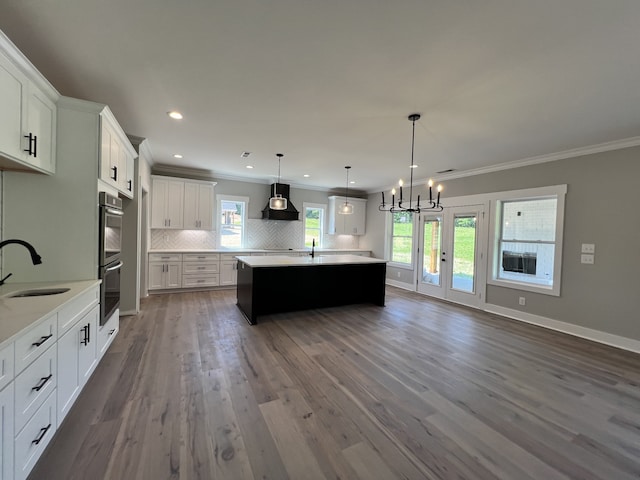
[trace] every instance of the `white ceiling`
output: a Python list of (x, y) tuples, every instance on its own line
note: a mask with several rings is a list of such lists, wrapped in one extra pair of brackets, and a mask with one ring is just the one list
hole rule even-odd
[[(281, 181), (321, 189), (345, 186), (345, 165), (351, 165), (352, 187), (370, 191), (388, 186), (409, 173), (411, 131), (410, 112), (423, 114), (416, 126), (415, 178), (424, 179), (446, 169), (465, 171), (640, 135), (640, 1), (634, 0), (489, 0), (482, 1), (418, 0), (2, 0), (0, 27), (62, 94), (108, 104), (127, 133), (149, 139), (155, 162), (208, 170), (219, 176), (251, 177), (271, 181), (277, 173), (276, 151), (284, 153)], [(173, 108), (182, 111), (186, 119), (176, 123), (165, 114)], [(240, 158), (242, 151), (253, 152), (247, 160)], [(172, 159), (174, 152), (184, 154), (183, 160)]]

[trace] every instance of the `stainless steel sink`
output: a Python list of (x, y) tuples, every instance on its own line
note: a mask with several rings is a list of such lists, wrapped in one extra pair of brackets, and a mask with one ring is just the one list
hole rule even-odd
[(67, 292), (71, 288), (61, 287), (56, 288), (45, 288), (33, 289), (17, 291), (7, 295), (8, 298), (29, 297), (55, 295)]

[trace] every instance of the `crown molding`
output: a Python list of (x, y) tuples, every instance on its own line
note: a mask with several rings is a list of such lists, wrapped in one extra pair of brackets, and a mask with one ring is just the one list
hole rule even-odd
[[(502, 163), (484, 167), (448, 173), (435, 177), (430, 177), (436, 182), (440, 182), (455, 179), (486, 174), (533, 165), (563, 160), (576, 157), (640, 146), (640, 136), (637, 136), (624, 139), (561, 151), (555, 153), (536, 156), (514, 161)], [(396, 187), (395, 183), (394, 185), (377, 189), (368, 189), (367, 193), (372, 194), (391, 189)], [(429, 179), (419, 179), (414, 181), (414, 185), (418, 185), (422, 183), (426, 183)]]

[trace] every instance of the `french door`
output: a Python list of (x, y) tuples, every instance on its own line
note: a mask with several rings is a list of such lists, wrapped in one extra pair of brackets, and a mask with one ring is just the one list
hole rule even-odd
[(421, 214), (419, 224), (417, 286), (418, 292), (470, 306), (479, 306), (482, 301), (485, 275), (484, 257), (481, 232), (483, 227), (483, 214), (484, 204), (467, 206), (451, 207), (440, 213)]

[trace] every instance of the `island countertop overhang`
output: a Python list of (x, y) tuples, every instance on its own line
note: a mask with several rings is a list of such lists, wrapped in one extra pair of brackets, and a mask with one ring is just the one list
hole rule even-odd
[(355, 255), (334, 255), (309, 257), (294, 257), (284, 255), (280, 256), (236, 256), (237, 260), (253, 268), (268, 267), (286, 267), (322, 265), (353, 265), (366, 264), (387, 263), (387, 260), (380, 259)]

